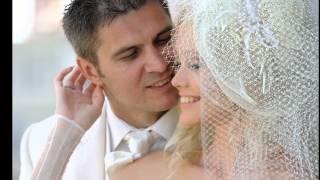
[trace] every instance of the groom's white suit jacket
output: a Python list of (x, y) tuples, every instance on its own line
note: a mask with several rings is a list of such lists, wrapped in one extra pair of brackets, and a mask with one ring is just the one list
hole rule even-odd
[[(107, 124), (107, 116), (106, 107), (108, 103), (105, 102), (101, 116), (96, 121), (89, 130), (86, 131), (79, 143), (70, 157), (69, 161), (66, 166), (62, 180), (105, 180), (105, 165), (104, 158), (106, 153), (110, 152), (110, 145), (106, 145), (108, 140), (110, 143), (110, 131)], [(47, 139), (54, 125), (56, 119), (54, 115), (42, 121), (34, 124), (29, 127), (24, 134), (21, 142), (20, 157), (21, 159), (20, 180), (29, 180), (33, 169), (47, 143)], [(178, 113), (176, 108), (170, 111), (170, 116), (174, 122), (178, 119)]]

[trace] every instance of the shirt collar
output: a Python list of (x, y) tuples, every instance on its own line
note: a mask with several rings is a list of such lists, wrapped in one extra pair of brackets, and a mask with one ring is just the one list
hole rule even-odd
[(111, 144), (111, 150), (115, 150), (118, 146), (124, 137), (131, 131), (133, 131), (137, 129), (135, 128), (116, 116), (112, 110), (110, 106), (110, 104), (108, 104), (107, 109), (107, 116), (110, 132), (111, 137), (111, 141), (110, 146)]
[[(106, 107), (108, 123), (111, 134), (111, 150), (115, 150), (119, 145), (124, 137), (131, 131), (135, 131), (138, 130), (138, 129), (130, 125), (123, 120), (116, 116), (112, 110), (108, 101), (107, 99), (107, 101), (108, 105)], [(176, 126), (178, 118), (178, 111), (176, 107), (168, 111), (160, 117), (161, 118), (152, 125), (145, 129), (148, 130), (152, 130), (159, 134), (161, 136), (166, 140), (168, 140), (172, 135)]]
[(167, 141), (169, 140), (169, 139), (172, 135), (176, 127), (178, 116), (177, 108), (172, 108), (160, 117), (160, 119), (158, 120), (152, 125), (145, 129), (150, 130), (152, 130), (159, 134), (161, 136)]

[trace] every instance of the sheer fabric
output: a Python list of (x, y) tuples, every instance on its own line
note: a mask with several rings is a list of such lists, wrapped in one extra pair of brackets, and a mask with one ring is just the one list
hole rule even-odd
[(318, 93), (319, 85), (318, 76), (319, 72), (318, 31), (318, 10), (314, 8), (315, 1), (295, 0), (168, 0), (169, 8), (177, 31), (187, 22), (192, 22), (193, 34), (189, 34), (184, 37), (173, 34), (172, 44), (164, 52), (168, 61), (172, 62), (176, 58), (181, 58), (183, 50), (174, 46), (174, 42), (179, 38), (186, 38), (186, 46), (190, 45), (189, 40), (196, 44), (197, 53), (185, 52), (184, 56), (192, 60), (197, 59), (200, 63), (201, 103), (201, 134), (203, 153), (203, 161), (207, 179), (319, 179), (319, 148), (318, 139), (319, 127)]
[(31, 180), (45, 180), (43, 179), (57, 180), (62, 178), (65, 168), (70, 156), (79, 142), (85, 131), (78, 125), (74, 121), (70, 120), (63, 116), (55, 115), (57, 119), (55, 126), (52, 130), (48, 139), (48, 142), (45, 148), (40, 157), (32, 174)]

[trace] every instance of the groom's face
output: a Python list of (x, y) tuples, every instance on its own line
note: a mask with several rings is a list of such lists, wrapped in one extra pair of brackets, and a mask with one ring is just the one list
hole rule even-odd
[(100, 47), (97, 51), (98, 61), (98, 67), (100, 71), (100, 78), (107, 96), (115, 109), (119, 109), (137, 111), (158, 112), (165, 111), (173, 107), (177, 102), (178, 97), (177, 90), (172, 86), (170, 82), (173, 76), (172, 71), (162, 57), (162, 52), (164, 47), (171, 37), (172, 23), (169, 16), (158, 2), (152, 0), (136, 11), (132, 11), (113, 20), (110, 25), (105, 25), (99, 32), (99, 37), (102, 43)]

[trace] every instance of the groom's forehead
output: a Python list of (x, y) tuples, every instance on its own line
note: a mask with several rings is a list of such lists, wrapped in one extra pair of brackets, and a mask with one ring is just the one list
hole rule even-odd
[(133, 11), (140, 11), (146, 6), (152, 3), (155, 4), (163, 9), (165, 13), (167, 13), (169, 16), (169, 11), (166, 2), (163, 0), (136, 0), (122, 1), (117, 0), (114, 2), (115, 0), (111, 0), (110, 4), (112, 4), (112, 6), (103, 9), (102, 11), (106, 11), (102, 13), (105, 14), (101, 25), (104, 26), (105, 24), (110, 25), (113, 21), (119, 17), (128, 15), (129, 14)]
[(164, 9), (160, 3), (156, 2), (152, 4), (148, 3), (141, 8), (120, 16), (114, 19), (112, 23), (103, 27), (99, 31), (99, 38), (101, 41), (101, 49), (111, 56), (115, 54), (120, 50), (135, 46), (142, 46), (146, 43), (154, 42), (158, 38), (167, 35), (172, 29), (172, 23), (169, 15)]
[[(165, 8), (163, 4), (161, 4), (159, 0), (150, 0), (144, 4), (140, 7), (136, 9), (131, 9), (129, 10), (125, 13), (119, 14), (114, 17), (110, 17), (113, 19), (102, 21), (102, 22), (99, 27), (101, 27), (99, 29), (105, 28), (105, 27), (109, 29), (115, 24), (119, 24), (119, 22), (122, 22), (122, 24), (127, 25), (125, 24), (131, 25), (135, 23), (145, 25), (139, 27), (147, 29), (153, 27), (148, 27), (148, 24), (143, 24), (152, 22), (152, 25), (158, 25), (162, 20), (167, 18), (170, 19), (170, 24), (171, 22), (171, 18), (167, 8)], [(152, 21), (146, 21), (151, 18), (153, 18)]]

